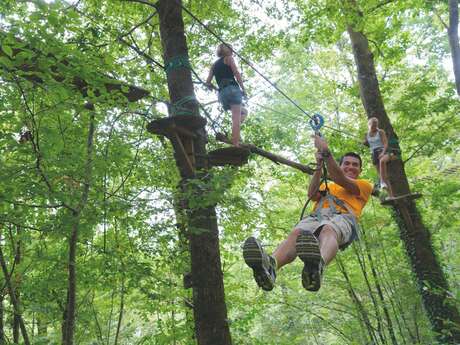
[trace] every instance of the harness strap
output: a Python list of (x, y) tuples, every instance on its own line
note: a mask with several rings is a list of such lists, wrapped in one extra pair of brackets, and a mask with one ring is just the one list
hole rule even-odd
[[(347, 210), (348, 213), (343, 214), (347, 215), (352, 224), (352, 233), (350, 241), (340, 246), (340, 249), (343, 250), (355, 240), (359, 239), (359, 225), (356, 217), (353, 211), (349, 205), (344, 201), (329, 193), (325, 194), (327, 195), (321, 197), (321, 198), (318, 202), (317, 207), (315, 211), (312, 215), (321, 223), (323, 216), (324, 209), (328, 215), (341, 214), (337, 209), (336, 205)], [(328, 203), (328, 208), (323, 208), (324, 203), (327, 199)]]

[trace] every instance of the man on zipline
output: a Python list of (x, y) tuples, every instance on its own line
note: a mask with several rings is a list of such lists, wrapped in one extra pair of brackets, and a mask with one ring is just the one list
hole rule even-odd
[[(302, 283), (305, 289), (312, 291), (319, 290), (324, 267), (330, 263), (340, 249), (347, 247), (353, 240), (357, 239), (358, 219), (372, 192), (372, 185), (368, 181), (358, 178), (362, 169), (362, 160), (358, 154), (351, 152), (347, 153), (341, 157), (339, 164), (335, 161), (324, 138), (314, 135), (314, 142), (317, 149), (316, 158), (318, 168), (313, 175), (308, 190), (308, 197), (315, 202), (312, 214), (302, 219), (294, 228), (286, 240), (281, 243), (272, 255), (266, 254), (259, 241), (253, 237), (249, 237), (245, 242), (243, 248), (243, 256), (246, 263), (253, 271), (254, 277), (257, 283), (262, 289), (269, 291), (273, 289), (276, 277), (276, 271), (283, 266), (292, 262), (298, 256), (304, 263), (302, 274)], [(334, 182), (322, 183), (322, 170), (323, 160), (327, 168), (329, 177)]]

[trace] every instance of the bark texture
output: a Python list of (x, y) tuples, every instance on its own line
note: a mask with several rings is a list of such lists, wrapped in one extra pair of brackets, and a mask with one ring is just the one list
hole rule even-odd
[(451, 50), (453, 66), (457, 93), (460, 97), (460, 46), (458, 32), (459, 13), (458, 12), (458, 0), (449, 0), (449, 18), (448, 35), (450, 48)]
[[(176, 163), (182, 178), (181, 189), (187, 191), (185, 201), (188, 206), (187, 214), (188, 232), (190, 245), (193, 297), (193, 306), (196, 338), (199, 345), (228, 345), (232, 343), (228, 326), (219, 248), (218, 229), (215, 209), (215, 205), (203, 205), (203, 200), (207, 199), (207, 188), (199, 188), (198, 185), (207, 185), (206, 143), (207, 139), (204, 127), (195, 130), (195, 136), (193, 140), (193, 159), (195, 166), (195, 172), (190, 173), (177, 140), (172, 140), (175, 155)], [(156, 5), (160, 20), (160, 30), (165, 66), (173, 58), (180, 56), (188, 58), (188, 51), (184, 31), (184, 26), (182, 15), (181, 1), (160, 0)], [(172, 104), (182, 100), (187, 97), (195, 97), (191, 75), (191, 71), (185, 67), (171, 69), (167, 74), (167, 78), (170, 100)], [(183, 105), (192, 115), (199, 116), (198, 104), (194, 102), (188, 102)], [(193, 179), (199, 183), (190, 183)]]
[[(400, 230), (400, 235), (403, 242), (418, 284), (418, 288), (425, 308), (433, 329), (438, 335), (439, 340), (445, 344), (460, 344), (460, 315), (449, 295), (449, 286), (441, 266), (432, 246), (429, 232), (423, 223), (414, 201), (406, 198), (394, 203), (393, 208), (393, 213)], [(377, 117), (381, 128), (385, 130), (389, 138), (397, 138), (386, 112), (384, 106), (380, 91), (372, 53), (369, 48), (367, 37), (361, 32), (356, 31), (350, 26), (348, 30), (357, 67), (359, 85), (361, 98), (368, 117)], [(401, 195), (410, 194), (409, 185), (402, 160), (398, 159), (391, 162), (388, 166), (388, 174), (394, 195)]]

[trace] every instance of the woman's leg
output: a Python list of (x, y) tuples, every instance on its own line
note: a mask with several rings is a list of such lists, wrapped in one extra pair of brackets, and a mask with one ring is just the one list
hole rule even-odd
[(379, 162), (380, 168), (380, 174), (381, 180), (387, 184), (388, 186), (387, 173), (387, 167), (386, 165), (389, 160), (389, 156), (388, 154), (384, 154), (380, 159), (380, 164)]
[(236, 104), (238, 105), (231, 105), (232, 119), (232, 144), (235, 146), (239, 146), (240, 138), (240, 134), (241, 114), (241, 104)]

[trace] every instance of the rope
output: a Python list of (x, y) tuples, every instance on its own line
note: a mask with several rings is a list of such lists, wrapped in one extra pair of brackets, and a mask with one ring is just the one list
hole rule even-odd
[[(296, 102), (291, 98), (282, 90), (274, 83), (257, 69), (252, 63), (236, 51), (232, 49), (236, 56), (238, 57), (252, 69), (261, 77), (298, 109), (309, 118), (311, 119), (313, 116), (306, 111)], [(198, 18), (187, 8), (183, 4), (176, 0), (176, 1), (181, 8), (207, 31), (217, 39), (217, 40), (226, 45), (229, 46), (224, 40), (205, 24)], [(359, 138), (354, 135), (329, 126), (325, 126), (325, 128), (344, 134), (354, 137)]]
[[(327, 183), (327, 168), (324, 160), (323, 159), (321, 167), (317, 167), (317, 171), (321, 169), (323, 170), (322, 177), (320, 183), (320, 187), (323, 182), (325, 184), (325, 188), (324, 191), (320, 191), (321, 195), (323, 196), (330, 192)], [(308, 198), (303, 207), (301, 213), (299, 221), (301, 221), (304, 217), (305, 210), (312, 199), (314, 195), (313, 196)], [(318, 189), (314, 194), (319, 191), (319, 186)]]
[(181, 68), (192, 69), (189, 59), (190, 58), (186, 55), (178, 55), (168, 60), (165, 64), (164, 69), (167, 75), (173, 70)]
[(202, 109), (207, 119), (210, 120), (211, 124), (211, 127), (215, 135), (218, 133), (219, 133), (219, 129), (216, 129), (216, 127), (220, 128), (220, 126), (211, 116), (207, 110), (204, 105), (199, 102), (198, 103), (198, 104), (201, 110)]
[(175, 116), (180, 115), (193, 115), (193, 111), (185, 107), (184, 108), (184, 104), (191, 102), (193, 102), (198, 103), (198, 102), (194, 96), (186, 96), (174, 103), (170, 104), (171, 109), (171, 113)]

